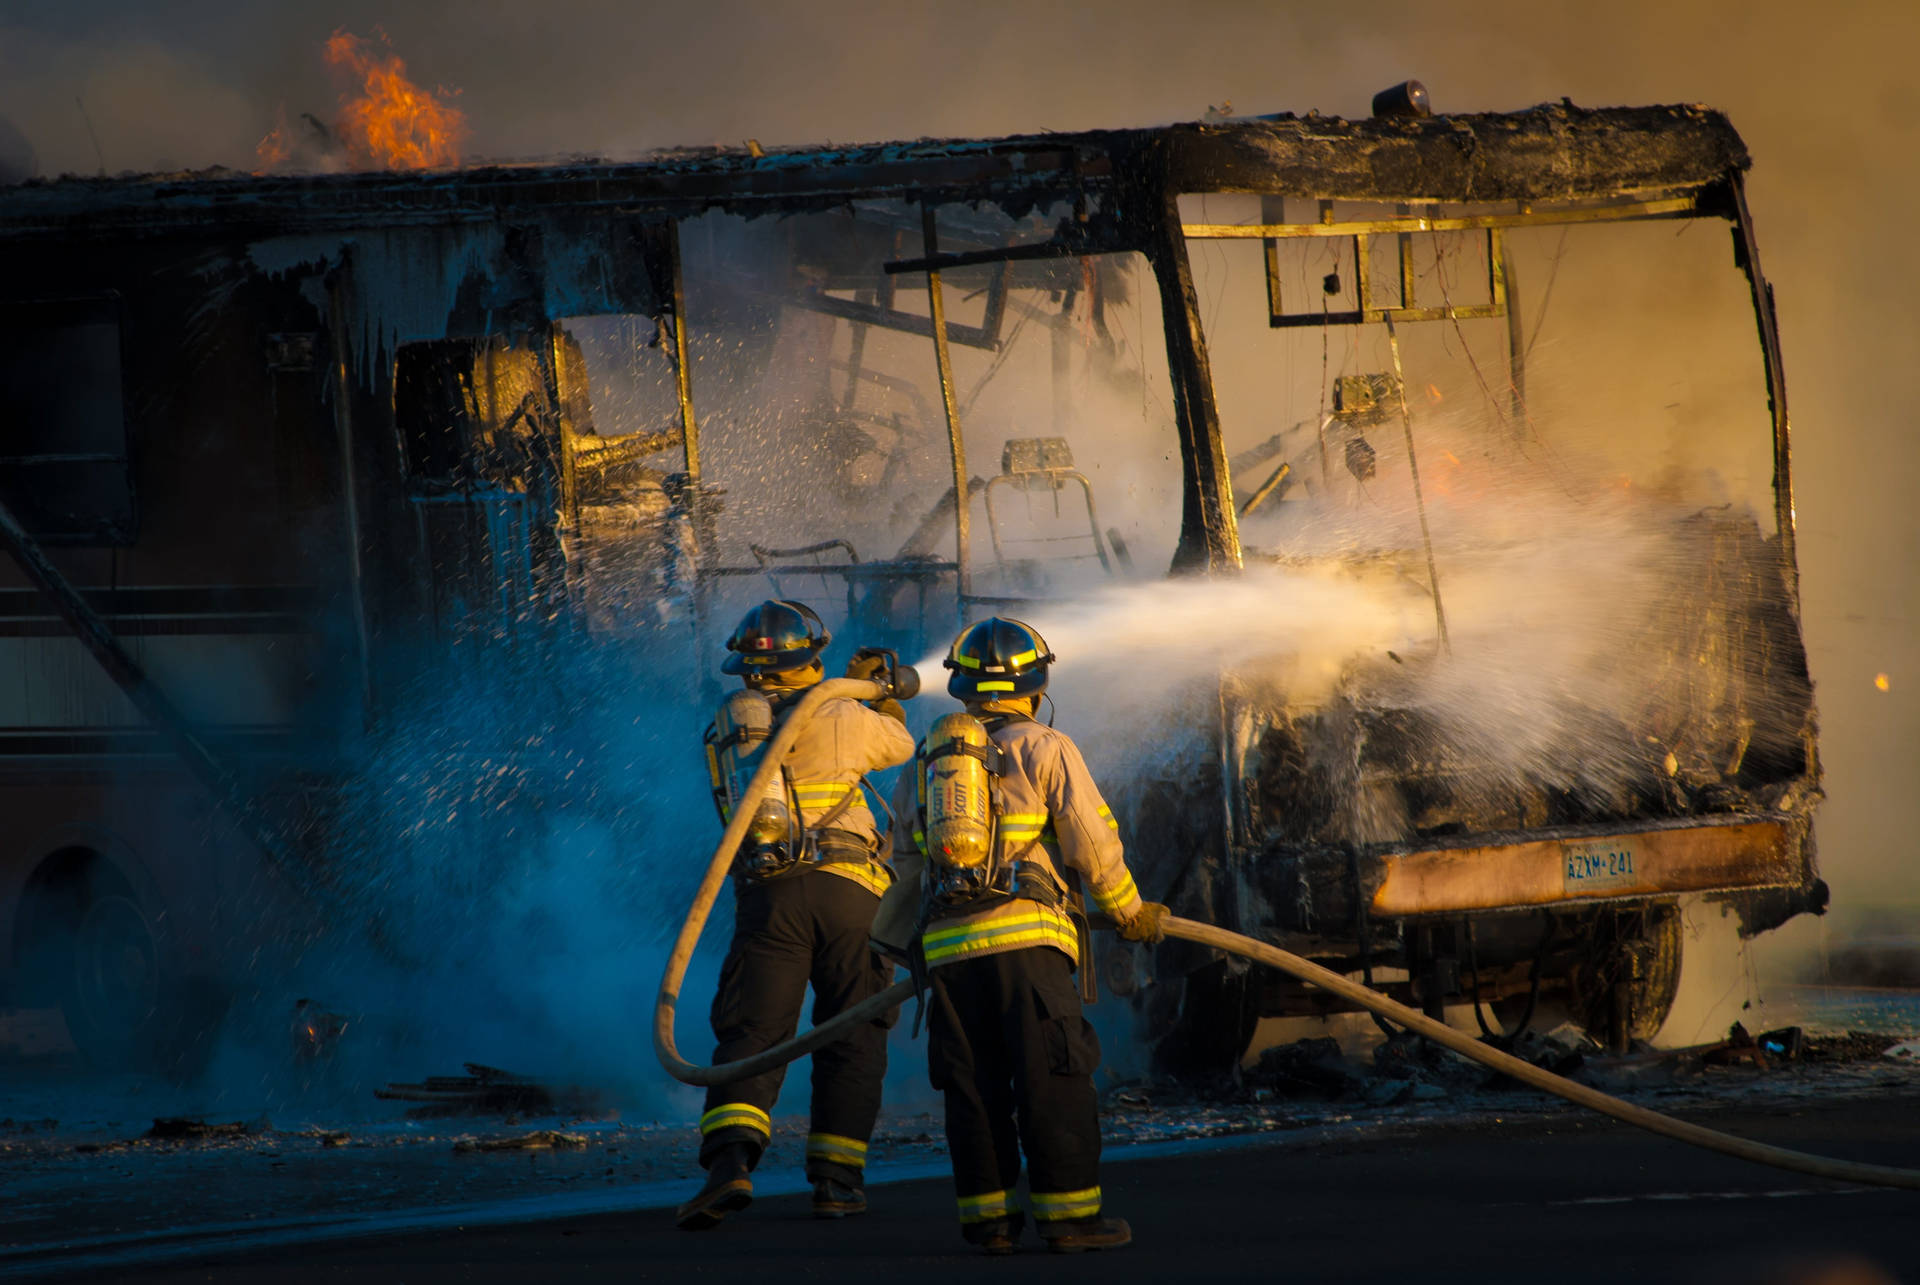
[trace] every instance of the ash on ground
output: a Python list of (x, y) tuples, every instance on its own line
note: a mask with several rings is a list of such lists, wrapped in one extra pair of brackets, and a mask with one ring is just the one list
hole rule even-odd
[[(1267, 1048), (1252, 1065), (1208, 1080), (1141, 1080), (1113, 1086), (1103, 1095), (1104, 1135), (1113, 1144), (1386, 1121), (1556, 1114), (1578, 1110), (1554, 1095), (1526, 1086), (1421, 1038), (1400, 1031), (1374, 1047), (1369, 1059), (1349, 1055), (1333, 1037), (1312, 1038)], [(1920, 1058), (1902, 1052), (1915, 1042), (1897, 1033), (1856, 1031), (1811, 1035), (1796, 1027), (1753, 1034), (1736, 1024), (1724, 1040), (1683, 1049), (1642, 1049), (1614, 1058), (1573, 1026), (1524, 1036), (1509, 1050), (1524, 1060), (1578, 1082), (1658, 1110), (1745, 1106), (1757, 1101), (1867, 1094), (1920, 1087)]]
[[(316, 1228), (404, 1210), (491, 1217), (487, 1210), (599, 1197), (653, 1218), (698, 1185), (696, 1110), (646, 1119), (573, 1091), (528, 1092), (528, 1078), (472, 1065), (464, 1077), (429, 1077), (379, 1101), (373, 1094), (257, 1109), (200, 1110), (188, 1090), (149, 1078), (87, 1074), (71, 1063), (39, 1059), (0, 1067), (0, 1092), (10, 1115), (0, 1122), (0, 1162), (9, 1176), (8, 1232), (0, 1257), (235, 1228)], [(1579, 1108), (1404, 1035), (1351, 1055), (1331, 1038), (1310, 1038), (1268, 1049), (1237, 1073), (1201, 1083), (1147, 1080), (1105, 1084), (1101, 1131), (1108, 1146), (1249, 1134), (1267, 1135), (1278, 1146), (1522, 1121), (1585, 1118)], [(1609, 1058), (1569, 1027), (1522, 1041), (1516, 1053), (1647, 1107), (1694, 1116), (1757, 1106), (1786, 1109), (1841, 1097), (1920, 1092), (1920, 1036), (1911, 996), (1900, 1010), (1905, 1020), (1874, 1031), (1734, 1031), (1712, 1044)], [(872, 1178), (944, 1172), (947, 1151), (940, 1114), (893, 1106), (884, 1111), (871, 1145)], [(807, 1129), (805, 1115), (779, 1115), (757, 1175), (770, 1182), (800, 1179)]]

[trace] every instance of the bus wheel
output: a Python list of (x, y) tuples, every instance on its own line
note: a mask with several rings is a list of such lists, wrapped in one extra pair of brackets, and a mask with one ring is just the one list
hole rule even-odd
[(83, 909), (72, 940), (71, 970), (62, 1005), (74, 1043), (97, 1066), (149, 1065), (154, 1059), (148, 1053), (160, 1036), (163, 977), (159, 954), (149, 922), (138, 904), (128, 896), (108, 895), (95, 898)]
[(62, 1011), (72, 1042), (89, 1064), (105, 1070), (159, 1070), (178, 1078), (190, 1078), (204, 1065), (225, 1014), (224, 990), (211, 979), (180, 975), (173, 966), (155, 918), (120, 870), (108, 859), (87, 849), (69, 848), (53, 854), (33, 873), (23, 894), (16, 929), (16, 966), (23, 996), (31, 1003), (57, 1005)]
[(1569, 975), (1569, 989), (1576, 1018), (1592, 1037), (1615, 1053), (1627, 1052), (1635, 1041), (1651, 1041), (1668, 1017), (1678, 992), (1683, 945), (1682, 921), (1676, 905), (1657, 904), (1608, 912), (1595, 924), (1590, 944)]

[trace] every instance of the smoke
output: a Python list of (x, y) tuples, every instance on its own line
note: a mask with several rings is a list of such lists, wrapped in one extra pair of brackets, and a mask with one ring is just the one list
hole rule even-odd
[[(370, 1090), (390, 1080), (456, 1073), (468, 1061), (540, 1077), (553, 1086), (583, 1085), (625, 1111), (672, 1114), (687, 1096), (655, 1074), (648, 1018), (674, 921), (663, 907), (684, 905), (703, 870), (715, 829), (698, 752), (701, 716), (687, 698), (638, 671), (621, 649), (582, 646), (549, 668), (522, 656), (482, 655), (449, 665), (400, 704), (360, 755), (351, 783), (329, 817), (324, 922), (315, 935), (269, 944), (251, 971), (256, 988), (212, 1069), (209, 1084), (238, 1097), (350, 1110), (371, 1104)], [(345, 1018), (345, 1032), (295, 1079), (287, 1077), (295, 999)], [(710, 988), (714, 959), (702, 956), (689, 992)], [(696, 1056), (707, 1047), (704, 1030), (681, 1031)]]
[[(1246, 529), (1291, 550), (1285, 561), (1255, 563), (1239, 578), (1113, 584), (1065, 602), (1020, 609), (1059, 657), (1051, 690), (1061, 726), (1085, 745), (1103, 780), (1121, 781), (1176, 768), (1193, 747), (1168, 729), (1212, 726), (1221, 672), (1278, 695), (1293, 710), (1319, 710), (1338, 700), (1423, 714), (1438, 741), (1471, 767), (1452, 788), (1483, 798), (1551, 785), (1607, 800), (1649, 774), (1649, 751), (1628, 729), (1643, 726), (1664, 658), (1687, 651), (1686, 621), (1674, 620), (1670, 604), (1702, 575), (1692, 503), (1619, 486), (1604, 462), (1563, 449), (1541, 464), (1489, 467), (1453, 494), (1430, 494), (1425, 500), (1448, 635), (1443, 647), (1426, 565), (1417, 555), (1423, 540), (1403, 447), (1384, 437), (1365, 507), (1350, 510), (1331, 498), (1286, 500), (1282, 514)], [(1421, 448), (1432, 459), (1466, 456), (1486, 440), (1488, 426), (1453, 417), (1420, 425)], [(1406, 838), (1402, 830), (1368, 834), (1371, 839)], [(921, 660), (924, 669), (940, 665), (938, 652)]]

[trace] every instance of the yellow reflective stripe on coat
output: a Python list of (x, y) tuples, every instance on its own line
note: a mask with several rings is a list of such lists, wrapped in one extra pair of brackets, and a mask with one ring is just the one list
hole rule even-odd
[(1054, 946), (1073, 959), (1078, 958), (1078, 934), (1070, 918), (1059, 909), (1027, 901), (1012, 901), (1002, 910), (984, 918), (930, 927), (922, 938), (927, 965), (934, 966), (973, 956), (1035, 946)]
[(1049, 817), (1047, 813), (1004, 813), (997, 816), (998, 836), (1002, 842), (1023, 845), (1035, 839), (1044, 837), (1043, 831), (1048, 827)]
[(836, 804), (846, 797), (854, 788), (851, 784), (843, 782), (821, 782), (808, 784), (798, 784), (793, 787), (796, 799), (802, 808), (818, 808)]
[(865, 887), (877, 896), (883, 895), (892, 884), (894, 877), (890, 868), (875, 861), (859, 862), (828, 862), (814, 867), (820, 871), (853, 881)]
[(1098, 1186), (1077, 1191), (1056, 1193), (1032, 1192), (1030, 1197), (1031, 1207), (1037, 1219), (1045, 1221), (1073, 1220), (1098, 1216), (1102, 1206), (1101, 1190)]
[(960, 1223), (967, 1224), (985, 1222), (1007, 1217), (1014, 1208), (1013, 1193), (1007, 1189), (973, 1196), (959, 1196), (957, 1202)]
[(700, 1130), (703, 1136), (728, 1128), (741, 1127), (753, 1130), (770, 1137), (770, 1117), (766, 1111), (747, 1103), (726, 1103), (706, 1111), (700, 1119)]
[(805, 1152), (806, 1158), (823, 1160), (853, 1168), (865, 1168), (869, 1144), (858, 1139), (825, 1133), (810, 1133), (807, 1138)]
[(1119, 881), (1107, 888), (1094, 887), (1091, 891), (1094, 902), (1103, 911), (1112, 912), (1128, 905), (1138, 896), (1137, 886), (1130, 872), (1123, 870)]
[(1113, 831), (1117, 833), (1120, 829), (1113, 815), (1109, 806), (1102, 804), (1098, 809), (1098, 813), (1106, 822)]

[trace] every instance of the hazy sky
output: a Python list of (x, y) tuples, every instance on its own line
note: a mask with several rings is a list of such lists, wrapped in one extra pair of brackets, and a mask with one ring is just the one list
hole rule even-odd
[(1411, 75), (1426, 81), (1438, 110), (1510, 110), (1566, 96), (1585, 106), (1701, 101), (1728, 111), (1756, 157), (1750, 190), (1766, 266), (1778, 292), (1792, 402), (1806, 633), (1819, 689), (1829, 796), (1819, 829), (1824, 862), (1842, 900), (1896, 897), (1920, 903), (1920, 647), (1913, 635), (1920, 569), (1920, 449), (1911, 422), (1917, 393), (1916, 253), (1901, 221), (1920, 204), (1920, 105), (1913, 90), (1920, 7), (1904, 2), (1841, 4), (1702, 2), (1551, 4), (1100, 3), (636, 3), (607, 0), (279, 3), (244, 0), (48, 4), (0, 2), (0, 110), (33, 144), (43, 173), (96, 168), (96, 149), (108, 170), (246, 164), (277, 107), (329, 115), (335, 98), (317, 51), (331, 30), (384, 28), (418, 80), (460, 89), (477, 153), (628, 152), (664, 143), (789, 142), (1082, 128), (1191, 118), (1229, 98), (1237, 110), (1365, 115), (1372, 91)]

